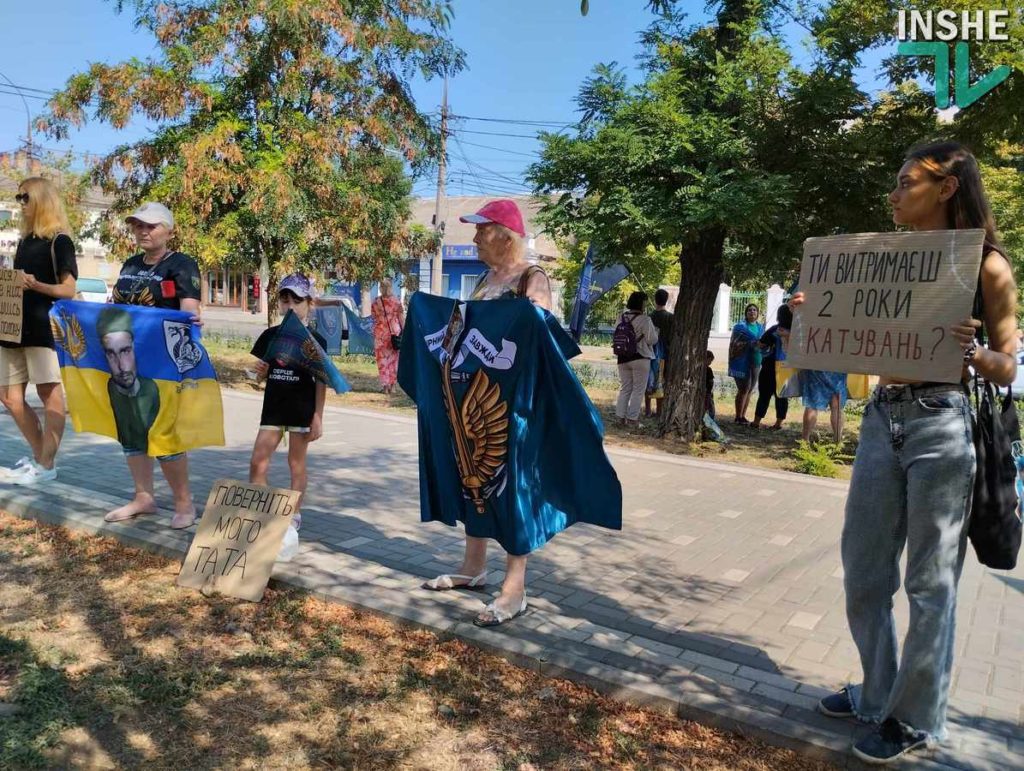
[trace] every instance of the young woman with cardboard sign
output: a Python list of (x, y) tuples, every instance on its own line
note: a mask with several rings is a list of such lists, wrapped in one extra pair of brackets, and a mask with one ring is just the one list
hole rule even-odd
[[(854, 744), (853, 753), (866, 762), (884, 764), (944, 738), (954, 643), (954, 626), (957, 586), (965, 555), (976, 465), (967, 382), (969, 366), (988, 382), (1008, 386), (1016, 373), (1016, 290), (1012, 270), (1000, 246), (975, 157), (957, 142), (941, 142), (910, 150), (897, 175), (896, 186), (889, 196), (895, 223), (918, 231), (984, 228), (987, 239), (979, 276), (981, 318), (968, 318), (948, 329), (963, 349), (962, 383), (915, 382), (883, 377), (865, 410), (841, 538), (848, 623), (861, 657), (864, 684), (850, 686), (820, 701), (819, 710), (832, 717), (855, 717), (880, 724), (877, 730)], [(892, 599), (900, 584), (899, 563), (904, 548), (908, 551), (905, 584), (910, 606), (910, 622), (899, 659)], [(974, 335), (983, 326), (989, 338), (988, 348), (978, 346)], [(804, 298), (795, 294), (791, 304), (799, 305)]]

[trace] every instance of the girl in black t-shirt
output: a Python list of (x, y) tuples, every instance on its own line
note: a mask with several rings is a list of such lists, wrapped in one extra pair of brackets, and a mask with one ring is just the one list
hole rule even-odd
[[(270, 461), (285, 433), (289, 436), (288, 459), (291, 476), (290, 488), (304, 494), (307, 484), (306, 460), (309, 443), (318, 440), (322, 434), (322, 419), (327, 387), (303, 369), (264, 360), (270, 343), (279, 327), (273, 326), (264, 331), (257, 340), (251, 352), (258, 360), (255, 367), (258, 376), (267, 380), (259, 430), (253, 449), (250, 464), (250, 483), (267, 485)], [(278, 307), (282, 316), (292, 309), (303, 323), (307, 323), (312, 292), (309, 280), (300, 274), (290, 274), (279, 283)], [(320, 346), (326, 347), (326, 341), (315, 332), (311, 331)], [(298, 511), (292, 522), (297, 529), (302, 519)]]
[[(113, 302), (188, 311), (193, 314), (192, 322), (200, 325), (200, 277), (196, 259), (168, 247), (174, 233), (174, 218), (169, 209), (161, 203), (149, 202), (143, 204), (126, 219), (142, 252), (129, 258), (123, 266), (112, 293)], [(141, 451), (125, 448), (124, 453), (136, 488), (133, 501), (108, 513), (104, 519), (109, 522), (123, 521), (142, 515), (156, 512), (153, 476), (153, 459)], [(189, 484), (187, 455), (182, 453), (157, 458), (173, 494), (175, 513), (171, 522), (172, 529), (183, 529), (192, 525), (196, 517)]]
[[(78, 269), (67, 217), (57, 188), (47, 178), (31, 177), (20, 183), (16, 199), (21, 206), (20, 237), (13, 267), (23, 273), (22, 325), (20, 342), (0, 342), (0, 401), (11, 414), (31, 449), (31, 457), (22, 458), (13, 469), (2, 469), (3, 481), (23, 485), (32, 485), (56, 479), (55, 459), (65, 427), (65, 400), (48, 312), (56, 299), (68, 299), (74, 296)], [(33, 382), (44, 407), (45, 416), (43, 422), (25, 401), (26, 385)]]

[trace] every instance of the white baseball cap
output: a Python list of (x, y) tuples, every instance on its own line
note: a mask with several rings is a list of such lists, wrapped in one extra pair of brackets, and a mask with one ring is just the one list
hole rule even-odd
[(133, 220), (137, 220), (144, 223), (153, 225), (158, 224), (164, 224), (169, 228), (173, 229), (174, 225), (173, 213), (163, 204), (156, 202), (145, 202), (138, 207), (132, 214), (125, 218), (125, 222), (129, 223)]

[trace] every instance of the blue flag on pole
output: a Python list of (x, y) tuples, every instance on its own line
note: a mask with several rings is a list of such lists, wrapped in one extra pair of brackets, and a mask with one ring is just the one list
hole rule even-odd
[(342, 332), (341, 311), (339, 306), (319, 306), (313, 309), (309, 326), (323, 337), (326, 342), (326, 352), (330, 355), (340, 355), (342, 351)]
[(594, 247), (590, 244), (584, 261), (570, 319), (570, 331), (575, 341), (579, 342), (584, 329), (586, 318), (591, 308), (603, 294), (609, 291), (629, 274), (630, 270), (626, 265), (618, 263), (595, 269), (594, 263), (596, 255)]
[(289, 310), (267, 347), (264, 360), (269, 362), (276, 361), (285, 366), (294, 366), (306, 370), (316, 379), (328, 385), (339, 394), (350, 391), (351, 387), (334, 365), (327, 354), (293, 310)]
[(348, 331), (348, 354), (355, 354), (374, 355), (373, 323), (372, 317), (361, 318), (343, 303), (342, 308), (346, 319)]

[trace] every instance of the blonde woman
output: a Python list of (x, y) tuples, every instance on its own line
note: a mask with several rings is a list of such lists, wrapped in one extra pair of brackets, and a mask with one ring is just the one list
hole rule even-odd
[[(74, 245), (69, 235), (70, 228), (59, 192), (53, 183), (41, 177), (31, 177), (20, 183), (15, 199), (21, 208), (19, 240), (13, 267), (23, 272), (22, 331), (20, 342), (0, 342), (0, 400), (9, 412), (30, 447), (31, 455), (23, 458), (11, 469), (4, 469), (2, 481), (22, 485), (33, 485), (57, 479), (55, 459), (65, 429), (65, 400), (49, 317), (50, 308), (55, 300), (73, 298), (78, 271)], [(42, 420), (25, 400), (27, 383), (33, 383), (43, 404), (44, 415)]]

